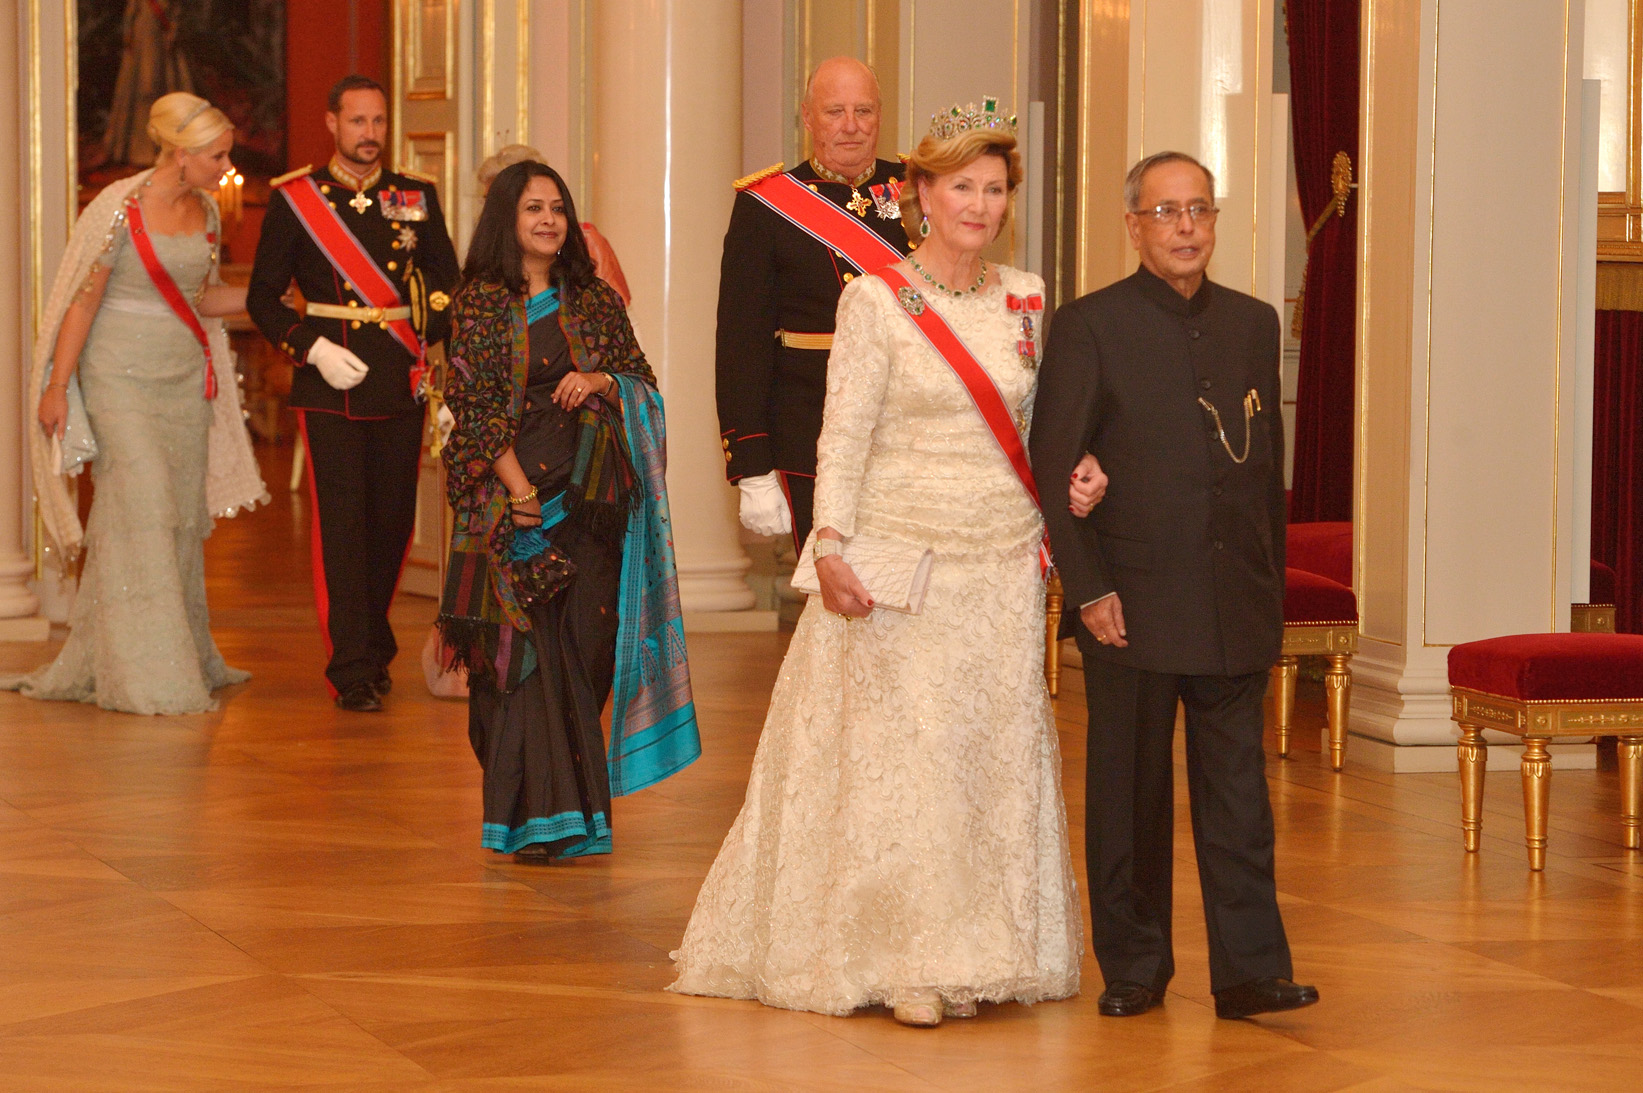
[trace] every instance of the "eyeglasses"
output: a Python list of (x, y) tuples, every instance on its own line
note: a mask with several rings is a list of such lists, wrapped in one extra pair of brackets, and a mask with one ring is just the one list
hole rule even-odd
[(1171, 203), (1165, 203), (1150, 208), (1134, 210), (1134, 215), (1162, 226), (1175, 224), (1184, 212), (1196, 224), (1213, 224), (1220, 210), (1216, 207), (1202, 202), (1196, 202), (1184, 207)]

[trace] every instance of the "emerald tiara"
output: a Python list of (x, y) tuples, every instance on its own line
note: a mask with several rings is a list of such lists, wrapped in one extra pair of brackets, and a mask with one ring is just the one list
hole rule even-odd
[(1013, 135), (1016, 131), (1016, 115), (1004, 116), (999, 111), (999, 99), (995, 97), (983, 98), (979, 111), (973, 102), (961, 107), (956, 104), (944, 111), (939, 111), (932, 115), (930, 134), (940, 139), (950, 138), (960, 133), (980, 129), (1005, 129)]

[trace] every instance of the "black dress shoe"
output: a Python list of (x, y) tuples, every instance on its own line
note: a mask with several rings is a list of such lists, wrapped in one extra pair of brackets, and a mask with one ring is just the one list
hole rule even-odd
[(353, 712), (380, 712), (383, 708), (379, 695), (370, 682), (361, 682), (350, 686), (339, 693), (334, 701), (338, 708)]
[(392, 680), (387, 670), (383, 668), (371, 683), (372, 688), (379, 697), (389, 694), (392, 689)]
[(1296, 984), (1288, 979), (1264, 977), (1215, 993), (1215, 1006), (1217, 1017), (1227, 1019), (1241, 1019), (1265, 1013), (1281, 1012), (1305, 1007), (1319, 1002), (1319, 993), (1314, 986)]
[(1131, 981), (1115, 981), (1108, 985), (1100, 996), (1098, 1006), (1100, 1013), (1105, 1016), (1124, 1017), (1140, 1015), (1157, 1006), (1163, 1001), (1163, 992)]

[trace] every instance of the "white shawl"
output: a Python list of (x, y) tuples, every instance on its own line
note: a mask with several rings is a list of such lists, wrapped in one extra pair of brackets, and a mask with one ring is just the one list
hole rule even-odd
[[(226, 517), (270, 500), (254, 455), (241, 408), (239, 385), (222, 320), (203, 317), (218, 383), (208, 435), (207, 506), (213, 517)], [(126, 231), (125, 200), (153, 174), (151, 169), (107, 186), (88, 206), (76, 222), (56, 275), (34, 348), (29, 385), (31, 412), (37, 405), (51, 374), (56, 341), (66, 312), (89, 275), (95, 261), (113, 247), (116, 233)], [(29, 456), (40, 516), (59, 567), (65, 567), (79, 552), (84, 535), (67, 481), (98, 455), (78, 383), (78, 369), (68, 384), (69, 417), (58, 460), (53, 458), (53, 443), (29, 414)], [(207, 199), (208, 231), (220, 235), (215, 202)], [(209, 283), (221, 284), (217, 263), (213, 263)]]

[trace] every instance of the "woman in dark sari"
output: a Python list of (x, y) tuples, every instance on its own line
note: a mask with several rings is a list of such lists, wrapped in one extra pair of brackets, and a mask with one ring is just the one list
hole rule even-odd
[[(654, 375), (641, 354), (619, 296), (596, 276), (567, 188), (558, 174), (539, 162), (521, 162), (497, 174), (476, 227), (453, 308), (446, 400), (456, 424), (443, 452), (454, 525), (439, 627), (453, 660), (469, 670), (470, 739), (484, 772), (482, 845), (530, 864), (611, 851), (610, 798), (646, 787), (691, 763), (700, 752), (689, 683), (664, 482), (665, 426)], [(605, 744), (600, 712), (614, 693), (610, 745)]]

